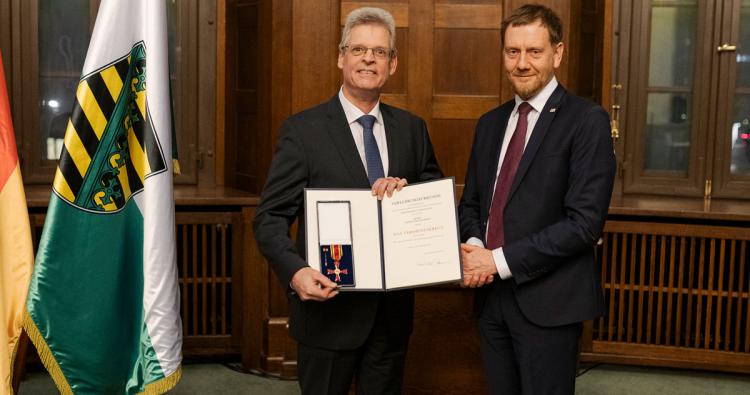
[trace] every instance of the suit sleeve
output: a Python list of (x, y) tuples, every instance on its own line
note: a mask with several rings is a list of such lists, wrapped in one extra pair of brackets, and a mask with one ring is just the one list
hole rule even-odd
[(610, 134), (609, 118), (604, 109), (598, 106), (593, 106), (584, 115), (575, 135), (570, 151), (568, 189), (563, 198), (564, 215), (561, 220), (548, 226), (533, 234), (504, 246), (504, 253), (515, 280), (519, 284), (532, 280), (568, 262), (570, 258), (581, 255), (591, 250), (602, 232), (608, 209), (614, 182), (615, 160)]
[(303, 192), (308, 180), (308, 168), (307, 159), (303, 145), (295, 131), (292, 123), (287, 120), (284, 124), (268, 174), (268, 178), (262, 193), (260, 203), (257, 209), (253, 224), (254, 235), (259, 248), (283, 285), (289, 284), (294, 274), (307, 265), (300, 255), (294, 243), (290, 237), (290, 226), (303, 209)]
[(481, 128), (484, 120), (480, 119), (477, 125), (471, 151), (464, 182), (464, 188), (458, 209), (461, 239), (466, 241), (473, 237), (484, 241), (484, 233), (480, 215), (480, 193), (478, 181), (477, 167), (479, 146), (478, 141)]
[(419, 181), (426, 181), (436, 179), (443, 177), (443, 174), (437, 162), (425, 122), (420, 117), (418, 120), (421, 136), (421, 152), (415, 152), (414, 155), (420, 155), (420, 159), (421, 167), (419, 175)]

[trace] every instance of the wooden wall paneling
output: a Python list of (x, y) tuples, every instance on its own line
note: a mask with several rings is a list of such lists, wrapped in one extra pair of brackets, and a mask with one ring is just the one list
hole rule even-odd
[(615, 82), (616, 54), (615, 23), (614, 11), (615, 9), (615, 0), (598, 0), (597, 4), (600, 9), (599, 14), (603, 19), (600, 25), (601, 55), (599, 60), (601, 65), (601, 77), (599, 86), (600, 90), (598, 94), (600, 98), (600, 104), (608, 110), (611, 110), (613, 86)]
[(339, 8), (331, 6), (334, 0), (294, 0), (292, 7), (292, 96), (291, 112), (295, 113), (326, 101), (334, 95), (338, 86), (338, 79), (334, 79), (338, 51), (337, 46), (340, 35), (339, 29), (335, 29), (335, 25), (339, 19)]
[[(198, 1), (198, 52), (197, 65), (198, 69), (197, 130), (216, 131), (217, 119), (215, 110), (217, 98), (217, 72), (223, 69), (217, 68), (216, 58), (211, 50), (216, 50), (217, 40), (217, 16), (216, 1)], [(203, 187), (212, 187), (216, 185), (216, 174), (215, 133), (197, 133), (198, 155), (199, 154), (196, 178), (193, 182)]]
[[(214, 159), (215, 182), (216, 186), (221, 186), (225, 185), (225, 167), (226, 163), (225, 150), (225, 146), (227, 142), (225, 134), (226, 123), (227, 67), (227, 0), (216, 0), (216, 52), (215, 56), (216, 68), (216, 86), (214, 112), (216, 124), (215, 126), (214, 143), (215, 161)], [(268, 37), (268, 34), (260, 34), (261, 37)]]
[[(282, 123), (292, 112), (292, 90), (291, 86), (292, 82), (292, 3), (288, 1), (274, 0), (272, 4), (272, 12), (270, 20), (272, 22), (271, 60), (272, 64), (269, 82), (271, 86), (271, 137), (269, 149), (266, 154), (267, 164), (270, 164), (270, 158)], [(263, 174), (267, 173), (267, 169)]]
[(594, 101), (601, 103), (601, 94), (603, 54), (604, 0), (582, 0), (579, 5), (580, 9), (572, 14), (579, 21), (570, 23), (578, 26), (579, 33), (577, 65), (574, 70), (577, 76), (577, 94), (589, 98)]
[(367, 6), (378, 7), (387, 10), (394, 18), (397, 28), (402, 27), (407, 27), (409, 24), (409, 14), (410, 4), (408, 4), (408, 0), (382, 0), (378, 1), (340, 1), (340, 11), (341, 27), (344, 24), (346, 16), (353, 10), (358, 8)]
[[(251, 157), (255, 163), (254, 167), (257, 175), (253, 192), (259, 194), (264, 185), (274, 146), (273, 133), (271, 129), (274, 105), (272, 95), (273, 85), (283, 81), (274, 81), (273, 76), (275, 65), (273, 57), (274, 33), (274, 1), (268, 0), (259, 1), (257, 27), (258, 36), (257, 51), (255, 61), (258, 67), (257, 72), (257, 126), (251, 133), (254, 137), (253, 142), (256, 147), (255, 152), (256, 157)], [(286, 47), (287, 52), (292, 48)], [(284, 66), (278, 65), (279, 70)]]
[(268, 267), (258, 249), (254, 239), (254, 233), (252, 229), (252, 220), (255, 214), (255, 207), (245, 207), (242, 211), (242, 245), (244, 245), (242, 259), (241, 279), (241, 288), (242, 312), (242, 365), (248, 369), (260, 369), (265, 358), (264, 347), (264, 333), (265, 325), (269, 316), (268, 311), (269, 306), (268, 295), (268, 279), (271, 274)]
[[(207, 79), (214, 80), (213, 69), (210, 76), (203, 76), (199, 75), (204, 62), (214, 63), (215, 59), (210, 51), (215, 48), (215, 37), (211, 36), (209, 40), (204, 39), (202, 32), (202, 25), (205, 21), (199, 8), (203, 2), (199, 3), (195, 0), (188, 0), (176, 5), (175, 25), (177, 26), (179, 36), (175, 38), (175, 44), (183, 49), (176, 48), (174, 61), (177, 68), (170, 71), (181, 83), (174, 86), (173, 101), (182, 111), (176, 114), (174, 127), (181, 132), (176, 135), (181, 138), (176, 141), (181, 170), (181, 174), (175, 176), (175, 184), (197, 184), (201, 157), (200, 146), (200, 139), (208, 138), (213, 139), (212, 133), (200, 133), (201, 128), (195, 126), (201, 123), (203, 116), (199, 111), (203, 108), (214, 108), (213, 97), (207, 99), (202, 96), (208, 91), (213, 92), (213, 87), (207, 84)], [(213, 131), (213, 123), (208, 130)], [(198, 107), (203, 105), (208, 107)]]
[(484, 113), (500, 104), (499, 94), (504, 78), (502, 66), (499, 30), (503, 12), (502, 6), (497, 2), (471, 2), (458, 0), (434, 3), (434, 15), (435, 25), (433, 31), (434, 47), (432, 107), (432, 138), (438, 160), (445, 174), (456, 177), (458, 196), (462, 193), (465, 172), (477, 119)]
[(259, 127), (258, 98), (260, 62), (259, 43), (261, 39), (258, 33), (260, 16), (258, 1), (234, 0), (227, 6), (227, 24), (230, 32), (226, 39), (231, 42), (228, 52), (228, 66), (230, 70), (227, 74), (231, 76), (227, 112), (227, 122), (226, 171), (225, 180), (227, 185), (253, 192), (259, 192), (260, 163), (265, 132)]
[(501, 72), (502, 64), (498, 29), (444, 28), (435, 28), (435, 57), (438, 61), (434, 62), (434, 94), (473, 95), (492, 95), (496, 93), (502, 77)]
[(464, 181), (467, 163), (473, 141), (474, 132), (477, 121), (474, 119), (441, 119), (435, 118), (432, 123), (431, 136), (437, 158), (442, 170), (446, 176), (454, 176), (457, 186), (457, 196), (460, 198), (463, 188)]
[(3, 60), (2, 65), (6, 78), (5, 82), (7, 86), (9, 96), (11, 95), (12, 83), (11, 52), (12, 31), (11, 14), (11, 0), (0, 0), (0, 54), (2, 54)]
[(224, 63), (225, 86), (224, 101), (224, 143), (222, 147), (224, 152), (222, 157), (224, 165), (223, 170), (223, 185), (243, 189), (237, 185), (237, 171), (236, 167), (238, 142), (237, 131), (238, 127), (237, 110), (238, 96), (236, 91), (238, 68), (238, 23), (237, 0), (223, 0), (224, 4), (225, 30), (224, 38), (226, 59)]
[[(409, 63), (409, 39), (408, 28), (405, 26), (396, 28), (397, 68), (395, 74), (391, 75), (383, 88), (382, 93), (385, 101), (389, 99), (398, 101), (397, 96), (404, 100), (400, 105), (391, 101), (386, 102), (401, 108), (405, 108), (405, 103), (407, 90)], [(342, 13), (342, 19), (347, 15)]]
[(433, 51), (434, 17), (434, 8), (431, 0), (412, 0), (409, 4), (408, 24), (409, 28), (409, 57), (411, 61), (408, 65), (408, 69), (402, 70), (408, 72), (407, 93), (407, 108), (412, 112), (425, 119), (432, 138), (432, 100), (434, 79), (433, 78), (433, 64), (442, 62), (444, 59), (435, 59)]
[[(588, 91), (581, 92), (579, 84), (581, 77), (586, 78), (587, 82), (594, 78), (597, 68), (593, 66), (590, 74), (583, 74), (580, 68), (582, 48), (583, 39), (582, 16), (582, 0), (564, 0), (564, 6), (560, 7), (559, 13), (564, 22), (563, 37), (565, 44), (565, 52), (567, 52), (567, 64), (564, 70), (561, 66), (561, 71), (566, 77), (564, 85), (576, 94), (588, 97), (591, 95)], [(592, 54), (601, 55), (595, 50), (591, 50)], [(590, 26), (589, 22), (586, 26)], [(590, 45), (594, 43), (586, 43)]]
[(466, 4), (462, 1), (456, 4), (448, 3), (439, 3), (435, 4), (435, 28), (456, 28), (479, 29), (499, 29), (502, 19), (502, 9), (496, 4)]
[[(39, 82), (38, 78), (39, 72), (38, 39), (38, 3), (31, 1), (18, 1), (13, 8), (18, 9), (19, 13), (15, 15), (13, 22), (19, 26), (18, 35), (13, 38), (13, 48), (19, 48), (13, 69), (18, 71), (14, 76), (13, 90), (15, 94), (14, 99), (14, 125), (22, 125), (32, 131), (39, 131), (39, 119), (35, 116), (36, 106), (38, 102)], [(23, 152), (31, 152), (32, 158), (24, 157), (21, 163), (23, 175), (25, 183), (44, 181), (44, 176), (31, 174), (31, 162), (33, 158), (41, 158), (39, 144), (35, 144), (29, 139), (22, 139)], [(21, 46), (21, 36), (28, 39), (31, 45), (27, 46)], [(23, 134), (23, 131), (16, 130), (16, 135)], [(27, 64), (29, 67), (20, 67)]]
[[(19, 156), (21, 170), (24, 171), (24, 159), (20, 148), (26, 143), (19, 125), (22, 125), (23, 109), (22, 103), (23, 99), (23, 93), (21, 84), (22, 78), (17, 78), (18, 74), (23, 76), (20, 66), (21, 62), (21, 56), (16, 51), (12, 57), (11, 52), (13, 49), (22, 50), (20, 43), (21, 30), (20, 19), (20, 6), (21, 0), (2, 0), (4, 5), (5, 21), (9, 23), (3, 28), (7, 29), (8, 34), (3, 37), (2, 42), (4, 69), (10, 104), (11, 114), (13, 118), (16, 143), (19, 148)], [(27, 172), (23, 172), (25, 178)]]
[(292, 112), (292, 2), (287, 0), (226, 0), (226, 91), (224, 176), (226, 185), (259, 194), (264, 184), (281, 125)]
[(476, 120), (483, 114), (500, 105), (498, 95), (443, 95), (437, 94), (433, 96), (433, 117), (439, 119), (451, 119)]
[[(498, 36), (500, 7), (495, 4), (466, 4), (458, 2), (411, 1), (409, 9), (409, 30), (408, 109), (426, 119), (438, 160), (445, 174), (456, 177), (459, 197), (477, 116), (498, 104), (497, 94), (500, 85)], [(487, 392), (479, 355), (479, 346), (475, 320), (471, 313), (473, 292), (450, 286), (416, 290), (415, 325), (407, 361), (407, 376), (403, 387), (406, 393), (478, 393)], [(425, 356), (431, 361), (426, 370)]]
[(482, 394), (487, 392), (483, 369), (481, 365), (478, 334), (472, 308), (473, 304), (473, 292), (452, 285), (418, 289), (416, 293), (415, 310), (415, 326), (410, 342), (404, 381), (404, 393), (411, 394)]
[(334, 94), (336, 94), (343, 83), (342, 74), (341, 70), (337, 68), (337, 63), (339, 51), (338, 47), (340, 42), (342, 30), (342, 26), (339, 21), (341, 18), (341, 0), (328, 0), (328, 8), (330, 17), (328, 20), (328, 26), (330, 30), (330, 37), (333, 56), (331, 59), (333, 66), (329, 68), (329, 73), (330, 89), (325, 96), (325, 99), (320, 101), (321, 103), (330, 99)]

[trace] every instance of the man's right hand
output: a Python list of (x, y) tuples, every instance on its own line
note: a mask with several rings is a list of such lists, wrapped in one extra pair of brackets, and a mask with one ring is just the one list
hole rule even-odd
[(303, 301), (311, 300), (318, 301), (324, 301), (336, 296), (339, 292), (336, 284), (321, 273), (310, 267), (306, 267), (299, 270), (295, 273), (291, 281), (291, 286)]

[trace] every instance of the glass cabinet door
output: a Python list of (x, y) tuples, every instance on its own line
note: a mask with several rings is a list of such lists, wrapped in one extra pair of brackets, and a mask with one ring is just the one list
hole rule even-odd
[(39, 69), (39, 150), (42, 161), (55, 161), (59, 159), (68, 122), (75, 104), (75, 94), (90, 39), (90, 34), (93, 24), (89, 0), (70, 0), (63, 2), (56, 0), (39, 0), (38, 7), (39, 39), (38, 43)]
[(63, 140), (70, 115), (74, 107), (76, 90), (88, 47), (90, 36), (99, 2), (94, 0), (72, 0), (68, 1), (46, 0), (20, 2), (21, 19), (28, 22), (20, 25), (21, 50), (15, 53), (21, 57), (21, 70), (13, 79), (20, 78), (18, 94), (13, 100), (21, 99), (21, 115), (16, 121), (16, 130), (22, 134), (22, 167), (25, 182), (50, 184), (63, 144)]
[(622, 194), (632, 196), (658, 195), (680, 197), (750, 199), (750, 0), (621, 0), (620, 5), (619, 42), (616, 78), (623, 90), (623, 116), (624, 154), (619, 154), (622, 161)]
[(713, 172), (713, 196), (745, 198), (750, 197), (750, 0), (735, 0), (726, 6), (732, 10), (730, 18), (731, 31), (725, 33), (722, 40), (716, 42), (716, 51), (719, 58), (719, 68), (726, 77), (721, 79), (719, 91), (719, 109), (715, 148), (715, 158)]
[[(22, 2), (21, 13), (23, 19), (31, 22), (23, 25), (21, 36), (22, 47), (29, 49), (21, 51), (24, 73), (23, 90), (28, 92), (28, 98), (23, 99), (23, 121), (16, 127), (23, 132), (24, 179), (29, 183), (50, 184), (62, 150), (64, 138), (71, 115), (77, 106), (76, 93), (100, 2), (99, 0), (38, 0)], [(186, 125), (196, 125), (197, 108), (195, 85), (186, 82), (194, 79), (197, 47), (184, 44), (196, 42), (195, 12), (197, 5), (196, 0), (161, 0), (167, 3), (167, 23), (170, 73), (175, 115), (175, 126), (182, 174), (176, 177), (176, 183), (197, 183), (197, 174), (194, 158), (198, 129)]]
[(706, 118), (704, 98), (707, 93), (705, 85), (701, 84), (706, 69), (701, 60), (701, 49), (706, 40), (701, 32), (705, 25), (701, 16), (708, 12), (706, 2), (694, 0), (640, 0), (633, 3), (633, 32), (631, 38), (631, 52), (640, 56), (630, 56), (629, 64), (631, 84), (627, 108), (628, 114), (626, 144), (627, 177), (624, 186), (624, 193), (656, 193), (680, 195), (696, 195), (700, 193), (701, 159), (705, 150), (705, 134), (699, 132)]
[(664, 174), (685, 177), (688, 171), (690, 159), (693, 92), (693, 77), (698, 8), (696, 0), (667, 1), (652, 1), (650, 7), (651, 13), (650, 24), (648, 78), (645, 123), (645, 133), (642, 169), (646, 174)]

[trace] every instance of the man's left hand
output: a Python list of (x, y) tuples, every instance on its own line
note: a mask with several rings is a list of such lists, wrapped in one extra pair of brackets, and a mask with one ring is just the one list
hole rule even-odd
[(378, 200), (382, 200), (386, 193), (388, 197), (392, 197), (394, 191), (400, 191), (403, 187), (407, 185), (407, 180), (396, 177), (387, 177), (383, 178), (380, 178), (375, 181), (372, 187), (372, 195), (377, 196)]
[(481, 247), (467, 244), (461, 244), (461, 248), (462, 264), (464, 277), (463, 282), (463, 286), (473, 288), (483, 286), (492, 282), (497, 271), (492, 251)]

